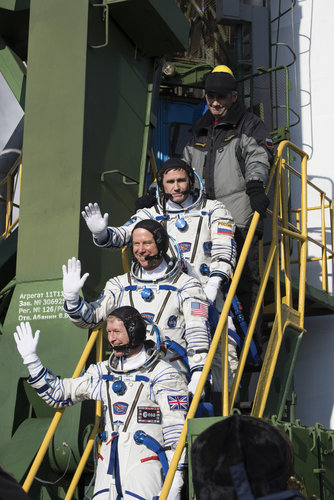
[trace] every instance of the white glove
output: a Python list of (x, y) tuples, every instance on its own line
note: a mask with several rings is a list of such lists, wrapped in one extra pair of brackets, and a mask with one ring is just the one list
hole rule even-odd
[(108, 232), (107, 230), (109, 214), (105, 213), (103, 218), (98, 203), (89, 203), (81, 213), (86, 223), (94, 238), (98, 241), (102, 242), (108, 239)]
[(29, 322), (21, 322), (19, 326), (16, 327), (16, 331), (13, 335), (19, 352), (23, 360), (24, 365), (26, 365), (30, 373), (31, 377), (37, 376), (43, 368), (43, 366), (36, 352), (40, 331), (36, 330), (35, 337), (33, 337), (31, 326)]
[(78, 304), (79, 300), (79, 293), (90, 273), (85, 273), (80, 279), (81, 269), (81, 262), (74, 257), (73, 258), (68, 260), (68, 269), (65, 264), (62, 266), (63, 274), (63, 295), (66, 301), (73, 305)]
[(35, 361), (38, 357), (36, 353), (37, 346), (39, 338), (40, 330), (36, 330), (35, 337), (33, 337), (31, 326), (29, 322), (21, 322), (19, 326), (16, 327), (16, 332), (14, 332), (14, 338), (19, 352), (23, 360), (23, 363), (26, 364), (30, 363), (31, 361)]
[(167, 500), (180, 500), (181, 496), (181, 492), (184, 481), (183, 476), (183, 472), (180, 470), (176, 470), (172, 484), (168, 495)]
[[(200, 378), (202, 373), (202, 371), (196, 371), (192, 373), (191, 379), (188, 385), (188, 390), (193, 396), (195, 392)], [(204, 395), (204, 389), (203, 389), (201, 397), (205, 396)]]
[(204, 287), (204, 292), (206, 295), (210, 303), (213, 304), (216, 299), (217, 294), (222, 280), (222, 278), (218, 276), (211, 276)]

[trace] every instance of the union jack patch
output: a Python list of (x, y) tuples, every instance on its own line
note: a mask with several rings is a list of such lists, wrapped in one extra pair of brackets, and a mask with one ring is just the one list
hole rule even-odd
[(188, 397), (186, 396), (167, 396), (168, 403), (171, 410), (188, 410)]

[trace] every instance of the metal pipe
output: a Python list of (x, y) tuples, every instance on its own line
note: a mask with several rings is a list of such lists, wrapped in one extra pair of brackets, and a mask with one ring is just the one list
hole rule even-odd
[[(86, 446), (78, 465), (67, 492), (64, 500), (71, 500), (81, 476), (83, 472), (89, 457), (94, 445), (95, 437), (99, 431), (99, 429), (102, 413), (102, 401), (96, 401), (95, 416), (95, 422)], [(102, 329), (99, 329), (99, 333), (96, 342), (96, 363), (102, 361), (102, 344), (103, 342)]]
[[(55, 414), (47, 432), (32, 464), (28, 474), (22, 487), (26, 493), (28, 492), (37, 473), (43, 459), (47, 451), (52, 438), (54, 435), (65, 410), (65, 408), (57, 410)], [(99, 329), (95, 329), (91, 334), (79, 361), (73, 373), (72, 378), (78, 377), (81, 373), (87, 360), (93, 346), (98, 335)]]

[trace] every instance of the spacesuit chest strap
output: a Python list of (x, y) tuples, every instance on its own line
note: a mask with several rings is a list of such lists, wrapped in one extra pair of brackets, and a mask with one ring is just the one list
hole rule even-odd
[(108, 409), (110, 420), (112, 430), (114, 430), (113, 418), (112, 411), (112, 407), (110, 395), (110, 380), (107, 380), (106, 382), (106, 386), (108, 405)]
[(130, 421), (137, 405), (139, 398), (144, 386), (143, 382), (141, 382), (137, 390), (135, 397), (133, 401), (129, 412), (123, 428), (123, 432), (126, 432), (128, 428)]
[(127, 273), (127, 277), (129, 285), (130, 285), (129, 290), (129, 298), (131, 307), (134, 307), (133, 297), (132, 293), (131, 284), (131, 277), (130, 273)]
[[(194, 245), (192, 254), (190, 259), (190, 263), (192, 263), (194, 262), (198, 246), (199, 239), (201, 231), (201, 229), (203, 221), (203, 217), (202, 215), (199, 219), (197, 227), (196, 235)], [(207, 200), (205, 199), (203, 203), (203, 208), (205, 207), (206, 203)]]
[[(167, 294), (161, 307), (160, 310), (157, 315), (155, 321), (156, 324), (158, 324), (161, 318), (168, 301), (171, 294), (171, 289), (169, 289)], [(178, 273), (174, 279), (172, 283), (173, 285), (177, 282), (180, 277), (182, 273)], [(176, 289), (174, 291), (178, 288), (172, 287)]]

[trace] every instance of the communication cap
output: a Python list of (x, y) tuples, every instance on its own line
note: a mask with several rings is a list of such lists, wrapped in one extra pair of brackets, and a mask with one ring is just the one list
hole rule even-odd
[(162, 257), (166, 255), (168, 250), (169, 244), (169, 239), (168, 234), (161, 224), (157, 221), (153, 219), (146, 219), (137, 223), (132, 232), (133, 236), (133, 231), (139, 228), (142, 228), (152, 233), (155, 242), (157, 247), (158, 251), (157, 257)]
[(189, 190), (192, 191), (194, 185), (195, 179), (194, 171), (191, 166), (184, 161), (178, 158), (171, 158), (164, 162), (161, 166), (157, 174), (157, 182), (160, 190), (163, 192), (163, 178), (166, 173), (171, 170), (178, 169), (183, 169), (187, 174), (189, 178), (190, 183)]
[(146, 325), (145, 321), (139, 312), (134, 308), (130, 306), (122, 306), (112, 311), (109, 316), (113, 316), (119, 319), (123, 322), (129, 337), (129, 342), (126, 347), (131, 348), (137, 347), (144, 343), (146, 336)]

